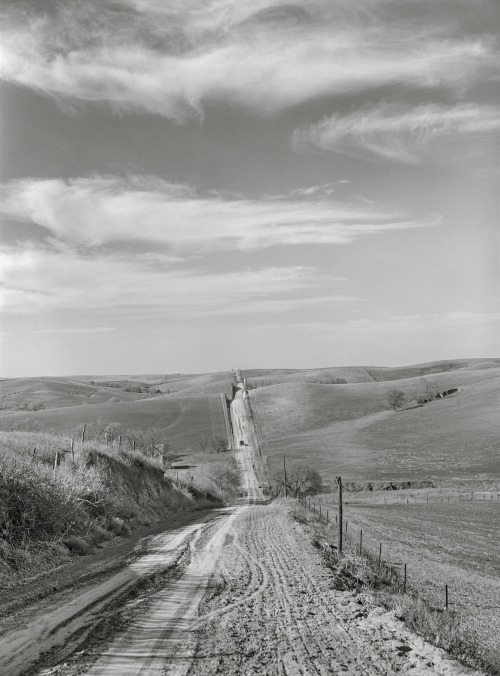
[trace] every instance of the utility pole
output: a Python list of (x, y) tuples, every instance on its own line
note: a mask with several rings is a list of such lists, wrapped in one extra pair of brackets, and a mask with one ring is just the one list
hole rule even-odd
[(286, 456), (283, 456), (283, 460), (284, 480), (284, 493), (285, 499), (287, 496), (287, 485), (286, 466)]
[(342, 521), (343, 516), (342, 495), (342, 482), (341, 477), (337, 477), (338, 489), (338, 548), (338, 558), (342, 557), (343, 536)]

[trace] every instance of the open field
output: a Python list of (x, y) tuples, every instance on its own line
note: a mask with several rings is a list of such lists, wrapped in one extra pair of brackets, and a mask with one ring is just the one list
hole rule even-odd
[(226, 439), (226, 431), (219, 395), (183, 398), (177, 397), (171, 399), (168, 395), (160, 397), (129, 402), (107, 403), (96, 405), (79, 405), (48, 409), (34, 412), (0, 413), (0, 429), (15, 425), (16, 420), (21, 421), (29, 420), (39, 424), (43, 430), (71, 436), (79, 425), (99, 422), (101, 424), (120, 423), (123, 437), (128, 430), (156, 427), (161, 433), (161, 440), (169, 445), (171, 452), (175, 454), (183, 454), (198, 450), (201, 438), (219, 438)]
[(348, 383), (383, 382), (413, 378), (433, 376), (439, 373), (468, 369), (478, 370), (499, 367), (500, 359), (481, 360), (463, 360), (440, 361), (401, 367), (385, 367), (363, 366), (336, 367), (313, 369), (263, 369), (245, 370), (244, 374), (249, 384), (258, 387), (275, 384), (296, 382), (327, 384), (330, 380), (343, 379)]
[[(148, 375), (72, 376), (64, 378), (41, 377), (37, 378), (16, 378), (0, 380), (0, 410), (15, 410), (23, 404), (41, 404), (43, 408), (57, 408), (87, 404), (108, 404), (112, 398), (115, 403), (141, 400), (164, 394), (182, 396), (203, 396), (225, 392), (229, 395), (231, 387), (231, 374), (224, 372), (211, 374), (197, 375), (174, 374), (170, 375)], [(124, 387), (132, 388), (139, 385), (143, 385), (150, 388), (150, 392), (142, 392), (125, 391)], [(108, 386), (112, 382), (116, 387)]]
[(180, 394), (184, 396), (196, 396), (213, 394), (224, 392), (230, 393), (232, 376), (229, 371), (204, 374), (149, 374), (137, 375), (123, 374), (117, 375), (71, 376), (72, 380), (83, 383), (88, 383), (92, 380), (97, 385), (110, 381), (129, 381), (143, 383), (148, 383), (167, 394)]
[[(449, 586), (450, 611), (460, 614), (470, 633), (475, 636), (488, 655), (488, 659), (500, 668), (500, 646), (497, 639), (500, 634), (500, 503), (497, 499), (469, 502), (435, 503), (405, 506), (399, 505), (347, 506), (344, 510), (344, 524), (347, 520), (350, 547), (358, 547), (360, 529), (363, 529), (363, 546), (377, 556), (382, 542), (382, 559), (389, 564), (407, 564), (409, 590), (416, 592), (436, 607), (443, 608), (445, 583)], [(335, 514), (336, 504), (334, 499), (323, 496), (316, 502), (322, 504), (322, 510), (329, 509), (331, 515)]]
[(104, 387), (98, 384), (90, 384), (66, 378), (21, 378), (0, 381), (0, 409), (7, 410), (14, 410), (23, 404), (39, 403), (45, 408), (57, 408), (87, 404), (102, 404), (107, 402), (112, 398), (122, 401), (133, 401), (139, 399), (147, 398), (152, 395), (133, 392), (128, 392), (119, 388), (109, 387)]
[(332, 482), (336, 475), (360, 481), (378, 481), (392, 479), (417, 480), (429, 476), (434, 479), (468, 478), (480, 476), (500, 478), (500, 420), (498, 414), (500, 399), (500, 369), (496, 362), (464, 362), (462, 368), (451, 370), (441, 363), (443, 371), (429, 378), (440, 391), (457, 388), (458, 392), (450, 397), (396, 411), (388, 410), (387, 395), (392, 388), (401, 389), (410, 399), (425, 388), (421, 377), (408, 377), (402, 380), (334, 385), (290, 382), (256, 389), (250, 395), (261, 439), (271, 462), (280, 462), (283, 455), (291, 459), (308, 459), (324, 476), (326, 482)]

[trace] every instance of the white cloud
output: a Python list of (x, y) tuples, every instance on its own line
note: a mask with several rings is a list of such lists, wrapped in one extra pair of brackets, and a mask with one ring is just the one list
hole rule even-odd
[(447, 155), (447, 147), (458, 138), (476, 138), (497, 132), (500, 128), (500, 111), (492, 106), (469, 104), (450, 106), (431, 104), (412, 107), (391, 104), (381, 104), (373, 107), (365, 107), (348, 116), (335, 115), (304, 128), (295, 130), (293, 141), (294, 148), (299, 151), (321, 149), (358, 157), (380, 158), (409, 163), (415, 163)]
[(192, 116), (202, 116), (208, 102), (236, 103), (261, 114), (272, 114), (312, 99), (400, 83), (406, 86), (462, 88), (498, 73), (498, 58), (493, 43), (486, 38), (464, 36), (451, 8), (446, 19), (433, 23), (432, 4), (425, 3), (425, 8), (405, 17), (411, 2), (389, 19), (386, 0), (347, 3), (342, 0), (305, 0), (284, 4), (275, 0), (237, 1), (219, 0), (185, 0), (166, 3), (150, 0), (123, 0), (121, 12), (115, 3), (103, 6), (103, 2), (66, 2), (52, 15), (39, 13), (30, 19), (11, 10), (4, 10), (0, 77), (43, 93), (83, 102), (106, 102), (119, 111), (144, 111), (181, 121)]
[(9, 183), (0, 188), (0, 212), (11, 218), (31, 221), (48, 229), (57, 240), (71, 246), (96, 247), (121, 242), (146, 242), (167, 247), (170, 255), (187, 257), (212, 251), (253, 250), (267, 247), (312, 244), (345, 244), (367, 235), (402, 229), (435, 225), (440, 219), (435, 216), (415, 221), (400, 213), (380, 210), (370, 205), (357, 205), (324, 199), (298, 199), (294, 196), (256, 199), (230, 199), (214, 195), (198, 194), (189, 188), (154, 179), (133, 177), (128, 180), (97, 176), (66, 181), (58, 179), (49, 180), (25, 179)]
[[(333, 275), (319, 273), (316, 269), (302, 266), (273, 267), (222, 272), (201, 273), (197, 270), (188, 269), (173, 271), (151, 260), (151, 256), (104, 254), (94, 256), (82, 255), (69, 250), (61, 251), (31, 246), (21, 249), (12, 247), (0, 250), (1, 289), (0, 300), (5, 312), (22, 313), (51, 312), (77, 308), (81, 312), (101, 312), (110, 310), (135, 316), (168, 314), (173, 317), (214, 314), (281, 311), (319, 302), (314, 295), (324, 295), (324, 289), (330, 289), (337, 280)], [(340, 296), (325, 297), (325, 302), (356, 300)]]

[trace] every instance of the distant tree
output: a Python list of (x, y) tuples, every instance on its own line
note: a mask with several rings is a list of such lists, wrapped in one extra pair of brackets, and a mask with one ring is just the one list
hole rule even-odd
[(391, 408), (395, 410), (403, 405), (405, 401), (405, 393), (398, 389), (393, 389), (389, 391), (387, 396), (387, 400)]
[(439, 392), (438, 387), (436, 382), (428, 380), (425, 378), (421, 378), (424, 386), (425, 398), (425, 402), (429, 402), (433, 400), (437, 397)]
[(321, 492), (322, 482), (321, 476), (318, 471), (313, 468), (305, 462), (293, 462), (287, 469), (287, 484), (295, 497), (299, 492), (312, 495)]
[(36, 411), (45, 409), (43, 402), (39, 401), (33, 401), (28, 404), (28, 410), (31, 411)]
[(135, 448), (148, 457), (154, 458), (163, 454), (164, 445), (160, 440), (161, 436), (161, 432), (157, 427), (152, 427), (145, 430), (129, 430), (127, 437), (130, 448), (134, 448), (134, 441), (135, 443)]
[[(304, 461), (294, 461), (287, 464), (287, 489), (293, 496), (297, 496), (299, 492), (308, 495), (314, 495), (320, 492), (322, 487), (322, 481), (320, 473)], [(270, 473), (271, 490), (276, 495), (280, 494), (283, 488), (284, 474), (281, 467), (275, 467)]]
[(216, 436), (210, 437), (201, 435), (198, 439), (198, 445), (200, 449), (203, 453), (215, 453), (224, 452), (227, 448), (227, 443), (225, 439), (221, 437)]
[(228, 493), (234, 493), (240, 488), (240, 475), (233, 461), (229, 460), (224, 461), (213, 463), (210, 467), (210, 477), (215, 485), (221, 492)]

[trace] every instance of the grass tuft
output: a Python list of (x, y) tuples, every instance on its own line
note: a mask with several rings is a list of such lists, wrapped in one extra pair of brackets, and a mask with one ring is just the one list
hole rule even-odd
[(404, 593), (402, 576), (398, 568), (383, 562), (379, 569), (378, 556), (367, 550), (363, 550), (361, 556), (356, 549), (356, 545), (348, 540), (344, 544), (343, 556), (339, 559), (337, 555), (337, 547), (332, 541), (332, 531), (323, 524), (319, 524), (314, 516), (300, 506), (295, 506), (290, 509), (290, 516), (300, 523), (310, 525), (313, 545), (320, 550), (327, 565), (334, 573), (336, 587), (340, 590), (350, 590), (360, 593), (371, 593), (377, 602), (394, 611), (395, 616), (404, 622), (411, 629), (427, 640), (447, 651), (450, 655), (471, 668), (480, 668), (490, 674), (500, 674), (500, 665), (495, 650), (490, 650), (479, 633), (475, 632), (467, 618), (462, 614), (437, 607), (419, 595), (418, 590), (412, 589), (410, 593)]

